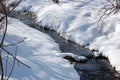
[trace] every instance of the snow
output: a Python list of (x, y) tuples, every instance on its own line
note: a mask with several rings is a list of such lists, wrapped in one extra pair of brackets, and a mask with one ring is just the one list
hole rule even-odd
[[(103, 29), (102, 33), (100, 33), (100, 27), (98, 28), (97, 24), (96, 23), (97, 20), (99, 15), (98, 14), (99, 7), (101, 7), (102, 2), (98, 1), (91, 0), (82, 2), (80, 1), (74, 0), (76, 1), (66, 0), (60, 0), (60, 3), (58, 4), (53, 4), (52, 1), (44, 0), (40, 1), (42, 0), (27, 0), (26, 3), (25, 2), (21, 3), (20, 7), (16, 9), (19, 10), (26, 10), (32, 11), (36, 14), (37, 18), (37, 21), (39, 25), (45, 26), (49, 28), (57, 31), (62, 36), (65, 38), (75, 42), (81, 45), (91, 44), (89, 45), (91, 46), (87, 46), (91, 49), (97, 49), (101, 53), (108, 57), (112, 65), (119, 71), (120, 71), (119, 56), (118, 50), (120, 49), (119, 44), (120, 46), (119, 38), (120, 30), (119, 28), (120, 24), (118, 19), (119, 15), (118, 13), (118, 16), (113, 16), (110, 18), (109, 19), (109, 23)], [(118, 57), (115, 61), (116, 55)], [(101, 23), (100, 26), (104, 24)], [(27, 4), (23, 6), (22, 5), (24, 4)], [(114, 54), (115, 56), (111, 56)], [(89, 11), (88, 9), (89, 7)]]
[(64, 57), (63, 58), (67, 56), (71, 57), (75, 59), (75, 61), (86, 61), (88, 59), (84, 56), (79, 56), (72, 53), (63, 53), (58, 56)]
[[(8, 50), (8, 51), (14, 55), (15, 53), (16, 55), (16, 49), (17, 49), (17, 58), (22, 62), (30, 67), (30, 68), (16, 61), (14, 68), (14, 69), (10, 78), (10, 80), (79, 80), (80, 78), (78, 74), (75, 70), (73, 66), (73, 65), (70, 64), (69, 61), (66, 60), (59, 56), (58, 55), (62, 54), (57, 43), (50, 37), (48, 35), (34, 29), (24, 24), (18, 20), (17, 19), (9, 18), (7, 35), (6, 36), (5, 40), (4, 45), (7, 45), (12, 43), (15, 45), (11, 46), (5, 46), (4, 48)], [(5, 76), (8, 76), (9, 73), (12, 65), (13, 60), (11, 56), (9, 56), (9, 59), (7, 69), (5, 69)], [(2, 51), (2, 55), (4, 59), (3, 58), (3, 63), (6, 63), (6, 60), (7, 56), (5, 51)], [(17, 44), (17, 48), (16, 48), (16, 44)], [(19, 43), (20, 42), (22, 43)], [(5, 67), (5, 64), (4, 65)]]
[[(107, 0), (73, 0), (60, 0), (60, 2), (59, 4), (55, 4), (51, 1), (53, 0), (25, 0), (27, 1), (23, 1), (17, 9), (18, 11), (28, 9), (28, 11), (31, 11), (35, 13), (37, 17), (37, 23), (42, 26), (47, 27), (56, 31), (62, 36), (65, 38), (75, 42), (81, 45), (88, 45), (87, 47), (91, 49), (95, 49), (97, 50), (109, 59), (110, 62), (113, 67), (116, 67), (116, 70), (120, 71), (120, 62), (119, 64), (120, 58), (120, 42), (119, 38), (120, 32), (120, 18), (119, 20), (120, 15), (118, 11), (118, 14), (113, 14), (109, 16), (104, 20), (99, 22), (99, 25), (98, 22), (99, 16), (102, 15), (103, 11), (100, 11), (100, 7), (101, 8), (105, 5), (107, 5)], [(29, 10), (28, 8), (29, 6)], [(27, 5), (24, 5), (25, 4)], [(22, 6), (23, 5), (25, 6)]]

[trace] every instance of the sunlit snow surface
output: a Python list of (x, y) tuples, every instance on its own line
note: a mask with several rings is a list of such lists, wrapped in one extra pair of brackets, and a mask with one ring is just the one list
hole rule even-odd
[[(59, 56), (61, 53), (60, 49), (59, 48), (58, 44), (55, 43), (53, 39), (51, 39), (48, 35), (34, 29), (24, 24), (18, 20), (9, 18), (9, 22), (8, 25), (8, 29), (5, 41), (4, 43), (5, 45), (13, 43), (17, 43), (23, 40), (25, 40), (24, 41), (18, 44), (17, 47), (11, 45), (3, 48), (7, 49), (10, 53), (15, 54), (17, 53), (17, 57), (19, 60), (30, 67), (32, 68), (29, 68), (20, 63), (16, 61), (12, 75), (10, 79), (11, 80), (79, 80), (80, 78), (78, 74), (75, 70), (73, 66), (66, 60)], [(9, 56), (8, 60), (9, 58), (7, 69), (6, 68), (4, 72), (8, 72), (5, 74), (8, 76), (9, 73), (13, 62), (11, 57)], [(4, 63), (6, 63), (6, 53), (3, 51), (2, 55), (5, 56), (3, 58)], [(16, 51), (17, 48), (17, 52)]]
[[(99, 10), (102, 6), (103, 8), (103, 2), (104, 4), (108, 4), (104, 1), (104, 3), (103, 0), (60, 0), (60, 2), (59, 4), (55, 4), (50, 0), (26, 0), (25, 2), (24, 0), (16, 10), (20, 11), (20, 10), (24, 11), (26, 10), (31, 11), (35, 13), (37, 17), (37, 23), (40, 25), (45, 26), (49, 28), (57, 31), (62, 36), (81, 45), (85, 45), (90, 44), (88, 47), (91, 49), (95, 49), (99, 50), (99, 52), (106, 56), (109, 59), (111, 64), (115, 67), (116, 67), (116, 70), (120, 71), (120, 37), (119, 39), (120, 31), (120, 16), (119, 11), (117, 14), (113, 14), (107, 17), (106, 22), (108, 24), (104, 24), (104, 22), (104, 21), (99, 22), (100, 24), (98, 25), (98, 21), (99, 17), (103, 12)], [(102, 26), (104, 25), (104, 28), (102, 29)], [(101, 33), (101, 28), (102, 30), (102, 32)]]

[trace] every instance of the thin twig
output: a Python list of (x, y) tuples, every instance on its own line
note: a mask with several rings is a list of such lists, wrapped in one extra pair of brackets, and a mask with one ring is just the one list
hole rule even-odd
[(8, 74), (8, 78), (5, 80), (8, 80), (12, 74), (13, 72), (13, 70), (15, 66), (16, 58), (15, 60), (16, 56), (17, 56), (17, 47), (16, 45), (15, 57), (15, 58), (12, 59), (14, 59), (13, 62), (12, 68), (9, 75)]
[(3, 50), (12, 57), (16, 59), (14, 60), (16, 60), (20, 63), (24, 65), (29, 68), (31, 68), (31, 67), (22, 62), (18, 59), (12, 54), (4, 48), (2, 47), (0, 48)]
[(4, 4), (2, 2), (1, 4), (4, 10), (6, 23), (5, 24), (5, 29), (3, 35), (2, 40), (0, 44), (0, 46), (2, 46), (6, 35), (7, 29), (7, 22), (8, 24), (7, 20), (8, 22), (7, 15), (6, 6), (2, 5)]
[(0, 53), (0, 59), (1, 71), (2, 71), (1, 76), (1, 80), (5, 79), (4, 78), (4, 71), (2, 59), (2, 55)]
[[(7, 75), (7, 73), (8, 61), (9, 55), (7, 53), (7, 55), (6, 58), (7, 56), (6, 61), (6, 65), (5, 68), (6, 66), (5, 71), (5, 75)], [(5, 79), (6, 80), (6, 76)]]
[[(20, 4), (22, 0), (20, 0), (16, 5), (16, 6), (12, 8), (13, 9), (8, 12), (7, 13), (8, 16), (12, 11), (14, 11), (15, 8)], [(3, 16), (0, 20), (0, 23), (5, 17), (7, 16)], [(2, 2), (1, 5), (3, 5)]]
[(16, 46), (20, 44), (25, 41), (26, 37), (24, 39), (20, 41), (15, 43), (11, 43), (6, 45), (3, 45), (3, 47), (10, 46)]

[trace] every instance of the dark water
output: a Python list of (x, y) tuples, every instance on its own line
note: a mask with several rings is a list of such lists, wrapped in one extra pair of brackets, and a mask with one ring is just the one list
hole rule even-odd
[[(74, 62), (74, 66), (76, 70), (80, 75), (80, 80), (120, 80), (120, 74), (113, 68), (112, 67), (107, 59), (99, 59), (89, 58), (91, 59), (87, 59), (89, 60), (85, 63)], [(49, 35), (54, 39), (56, 43), (58, 43), (62, 52), (68, 52), (73, 53), (77, 55), (80, 55), (88, 57), (92, 56), (91, 53), (91, 51), (90, 50), (78, 45), (78, 44), (75, 43), (70, 41), (67, 41), (59, 36), (56, 32), (48, 29), (44, 29), (39, 26), (37, 26), (37, 24), (35, 22), (35, 15), (34, 15), (30, 13), (17, 13), (15, 14), (15, 13), (10, 15), (13, 17), (18, 18), (26, 24), (32, 27), (36, 28), (36, 29), (48, 34)]]
[[(90, 59), (85, 63), (81, 63), (77, 62), (73, 63), (76, 65), (74, 66), (77, 71), (80, 75), (81, 76), (80, 80), (120, 80), (120, 74), (115, 71), (109, 63), (110, 62), (106, 59)], [(88, 49), (85, 49), (85, 48), (74, 43), (70, 41), (67, 41), (59, 36), (55, 31), (53, 31), (46, 29), (47, 30), (40, 28), (36, 28), (39, 30), (50, 35), (55, 41), (55, 42), (59, 44), (60, 48), (62, 51), (63, 52), (68, 52), (73, 53), (78, 55), (87, 56), (85, 57), (93, 56), (90, 53), (92, 52)]]

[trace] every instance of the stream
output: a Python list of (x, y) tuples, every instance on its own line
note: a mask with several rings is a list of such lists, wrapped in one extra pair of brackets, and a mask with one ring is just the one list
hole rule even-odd
[(93, 52), (88, 49), (84, 48), (84, 47), (77, 44), (73, 42), (68, 40), (68, 41), (61, 37), (55, 31), (44, 28), (44, 29), (41, 27), (36, 25), (35, 20), (35, 15), (30, 12), (13, 12), (10, 16), (21, 20), (24, 23), (34, 28), (36, 28), (36, 29), (49, 35), (54, 39), (56, 43), (58, 43), (62, 52), (74, 53), (76, 55), (80, 56), (84, 56), (88, 58), (88, 61), (84, 63), (78, 62), (74, 62), (74, 66), (75, 70), (79, 73), (80, 77), (80, 80), (120, 80), (120, 75), (110, 64), (108, 60), (104, 58), (100, 58), (96, 59), (92, 57), (91, 52)]

